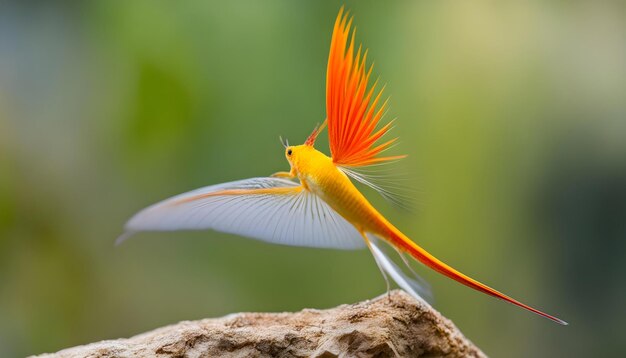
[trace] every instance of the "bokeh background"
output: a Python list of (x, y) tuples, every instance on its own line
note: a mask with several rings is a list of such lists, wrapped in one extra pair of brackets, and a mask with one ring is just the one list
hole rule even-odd
[[(385, 292), (385, 285), (368, 251), (349, 252), (276, 246), (213, 232), (142, 234), (119, 247), (112, 246), (126, 219), (140, 208), (169, 196), (209, 184), (268, 174), (287, 168), (278, 134), (300, 143), (324, 116), (325, 68), (332, 26), (341, 2), (247, 1), (143, 1), (3, 1), (0, 6), (0, 357), (10, 357), (47, 352), (93, 341), (128, 336), (182, 320), (219, 316), (238, 311), (287, 311), (310, 307), (323, 308), (370, 298)], [(355, 18), (359, 39), (366, 44), (391, 97), (390, 118), (397, 117), (398, 153), (409, 153), (400, 167), (413, 178), (408, 184), (417, 190), (418, 211), (400, 212), (368, 191), (374, 203), (402, 230), (434, 254), (467, 273), (511, 295), (571, 322), (564, 328), (420, 268), (435, 290), (435, 305), (488, 354), (496, 357), (617, 356), (626, 349), (623, 333), (626, 314), (626, 7), (619, 1), (534, 1), (518, 2), (394, 1), (345, 1)]]

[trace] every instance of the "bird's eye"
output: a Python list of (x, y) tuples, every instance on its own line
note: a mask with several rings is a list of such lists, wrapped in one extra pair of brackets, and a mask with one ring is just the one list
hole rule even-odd
[(292, 149), (288, 149), (287, 154), (290, 155), (292, 154)]

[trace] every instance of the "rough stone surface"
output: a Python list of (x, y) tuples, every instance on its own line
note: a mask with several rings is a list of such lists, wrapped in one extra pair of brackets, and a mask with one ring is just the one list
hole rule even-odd
[(52, 354), (45, 354), (38, 357), (268, 357), (459, 357), (486, 357), (481, 351), (462, 335), (452, 322), (426, 304), (416, 300), (404, 292), (399, 290), (391, 292), (390, 297), (383, 295), (375, 299), (325, 310), (307, 309), (294, 313), (238, 313), (219, 318), (194, 321), (185, 321), (125, 339), (109, 340), (71, 348)]

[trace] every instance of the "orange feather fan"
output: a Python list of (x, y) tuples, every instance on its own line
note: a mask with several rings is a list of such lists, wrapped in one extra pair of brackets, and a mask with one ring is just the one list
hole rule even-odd
[(330, 150), (334, 163), (345, 166), (364, 166), (399, 159), (406, 156), (375, 157), (398, 139), (395, 138), (378, 145), (374, 144), (391, 128), (392, 122), (388, 123), (378, 130), (376, 128), (384, 113), (387, 103), (387, 99), (377, 110), (384, 88), (379, 91), (373, 99), (376, 83), (368, 89), (368, 82), (373, 66), (366, 71), (367, 49), (363, 54), (360, 46), (354, 55), (354, 48), (355, 30), (349, 37), (352, 21), (341, 8), (335, 23), (332, 37), (327, 70), (326, 103)]

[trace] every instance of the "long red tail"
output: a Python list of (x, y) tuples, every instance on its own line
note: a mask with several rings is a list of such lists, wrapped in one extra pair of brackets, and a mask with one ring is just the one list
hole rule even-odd
[(441, 261), (416, 244), (398, 230), (394, 228), (390, 231), (390, 239), (392, 244), (407, 252), (412, 256), (427, 266), (440, 273), (464, 285), (489, 295), (503, 300), (530, 311), (541, 316), (563, 325), (567, 325), (568, 323), (560, 319), (540, 311), (514, 299), (465, 275)]

